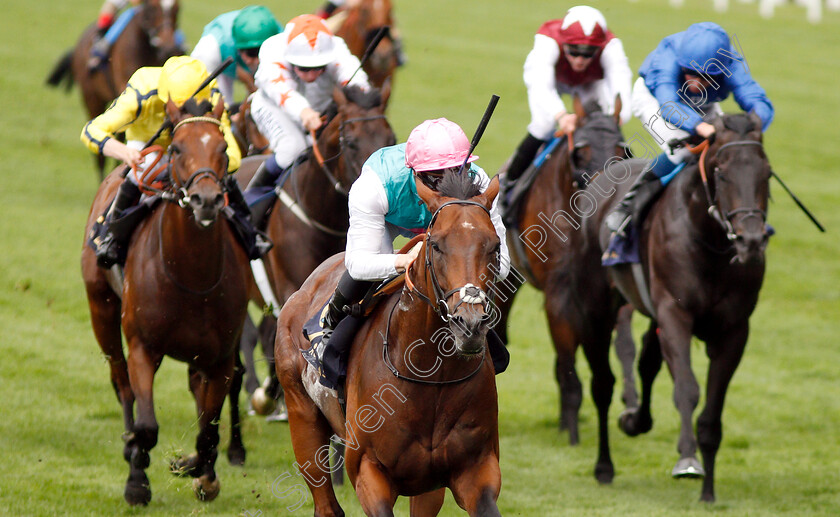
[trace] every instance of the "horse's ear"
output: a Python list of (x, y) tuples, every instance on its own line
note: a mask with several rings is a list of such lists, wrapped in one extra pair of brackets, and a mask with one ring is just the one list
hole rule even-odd
[(225, 107), (224, 102), (221, 97), (212, 111), (212, 116), (217, 119), (221, 120), (225, 111)]
[(726, 130), (724, 122), (723, 117), (717, 116), (711, 120), (711, 124), (714, 126), (716, 135), (720, 135)]
[(573, 106), (574, 112), (578, 119), (578, 124), (580, 124), (582, 120), (586, 117), (586, 112), (580, 97), (577, 93), (573, 97)]
[(614, 109), (614, 116), (617, 125), (621, 126), (621, 118), (620, 116), (622, 108), (622, 103), (621, 98), (618, 93), (615, 98)]
[(500, 188), (500, 183), (499, 176), (495, 175), (491, 180), (486, 190), (478, 196), (476, 196), (476, 201), (484, 205), (489, 211), (492, 207), (493, 203), (499, 192)]
[(415, 183), (417, 192), (422, 201), (426, 204), (430, 212), (434, 213), (440, 205), (442, 199), (440, 195), (429, 187), (420, 179), (420, 175), (415, 172), (414, 175)]
[(176, 124), (180, 121), (184, 114), (181, 110), (172, 100), (168, 100), (165, 106), (165, 111), (167, 116), (172, 123)]
[(344, 105), (348, 103), (347, 98), (342, 88), (337, 86), (333, 91), (333, 99), (339, 107)]
[(387, 77), (383, 83), (380, 89), (381, 99), (381, 104), (383, 107), (387, 105), (391, 92), (391, 78)]

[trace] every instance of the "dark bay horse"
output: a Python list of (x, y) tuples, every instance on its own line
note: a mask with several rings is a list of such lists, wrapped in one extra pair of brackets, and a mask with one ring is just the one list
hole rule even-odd
[[(178, 0), (144, 0), (137, 8), (137, 12), (112, 46), (107, 65), (91, 72), (87, 65), (91, 48), (97, 37), (97, 27), (93, 24), (85, 30), (75, 47), (64, 55), (55, 66), (47, 82), (56, 86), (66, 79), (68, 88), (74, 81), (80, 86), (83, 102), (91, 119), (104, 112), (108, 105), (124, 90), (131, 75), (139, 68), (146, 66), (162, 66), (169, 57), (182, 54), (183, 50), (176, 42), (175, 36), (179, 7)], [(105, 158), (99, 155), (95, 157), (100, 179), (104, 176)]]
[[(355, 87), (336, 89), (334, 93), (335, 112), (318, 136), (314, 148), (309, 151), (306, 161), (295, 168), (284, 185), (280, 200), (276, 201), (267, 220), (266, 232), (275, 245), (263, 259), (272, 293), (280, 306), (299, 288), (314, 269), (329, 257), (344, 250), (349, 222), (347, 195), (352, 184), (359, 175), (364, 161), (377, 149), (396, 144), (396, 137), (384, 113), (390, 90), (390, 82), (386, 81), (384, 88), (363, 92)], [(244, 188), (263, 157), (244, 159), (236, 178)], [(274, 378), (266, 391), (272, 394), (279, 386)]]
[[(584, 221), (582, 245), (570, 259), (567, 288), (582, 293), (578, 299), (565, 301), (561, 312), (586, 315), (580, 338), (594, 371), (608, 369), (609, 334), (621, 298), (613, 286), (641, 312), (653, 318), (638, 361), (642, 390), (642, 406), (625, 411), (619, 425), (631, 437), (651, 429), (650, 401), (652, 384), (664, 358), (674, 381), (674, 401), (680, 415), (681, 429), (678, 444), (680, 459), (671, 473), (675, 477), (704, 477), (701, 500), (714, 501), (714, 465), (722, 434), (721, 416), (727, 387), (741, 359), (747, 341), (750, 316), (756, 304), (765, 272), (766, 218), (769, 189), (770, 166), (762, 144), (761, 121), (753, 114), (726, 115), (714, 121), (716, 134), (697, 164), (686, 165), (652, 207), (640, 228), (640, 272), (634, 275), (630, 264), (604, 269), (599, 262), (609, 236), (601, 221), (631, 184), (629, 180), (616, 185), (613, 178), (637, 175), (647, 164), (635, 160), (613, 165), (594, 182), (602, 189), (616, 188), (615, 194)], [(595, 398), (599, 408), (599, 456), (595, 472), (612, 472), (606, 421), (613, 379), (605, 374), (593, 379), (593, 392), (603, 392), (603, 398)], [(696, 440), (692, 428), (692, 416), (700, 397), (698, 383), (690, 367), (691, 336), (704, 340), (709, 361), (705, 406), (698, 419)], [(702, 468), (695, 457), (698, 443), (703, 457)], [(646, 289), (639, 288), (633, 278), (643, 278)]]
[[(219, 126), (224, 107), (221, 102), (213, 112), (199, 118), (183, 113), (170, 102), (165, 109), (174, 127), (169, 153), (171, 187), (164, 191), (164, 198), (134, 232), (125, 265), (123, 283), (111, 272), (98, 267), (92, 250), (85, 243), (82, 254), (82, 268), (95, 336), (110, 365), (112, 382), (123, 409), (125, 432), (124, 456), (131, 468), (124, 495), (129, 504), (147, 504), (152, 496), (146, 472), (158, 434), (152, 391), (154, 376), (165, 355), (190, 364), (190, 388), (195, 398), (198, 412), (197, 457), (182, 464), (189, 465), (198, 498), (211, 501), (220, 491), (214, 467), (219, 439), (218, 428), (221, 409), (234, 377), (235, 357), (248, 301), (251, 278), (247, 256), (226, 222), (218, 218), (227, 196), (221, 183), (227, 168), (226, 144)], [(90, 212), (86, 230), (86, 236), (97, 218), (103, 213), (121, 180), (118, 174), (113, 172), (101, 185)], [(128, 360), (123, 353), (120, 332), (121, 325), (128, 344)], [(244, 450), (237, 434), (230, 447)], [(230, 423), (238, 434), (238, 420)], [(137, 419), (132, 408), (137, 401)]]
[(466, 175), (462, 183), (454, 182), (451, 189), (444, 178), (439, 195), (417, 180), (417, 192), (433, 214), (419, 257), (408, 271), (405, 287), (380, 303), (356, 335), (349, 360), (346, 387), (346, 414), (335, 398), (318, 385), (317, 374), (301, 356), (299, 349), (307, 345), (301, 332), (304, 322), (325, 304), (344, 270), (342, 253), (320, 265), (280, 312), (275, 354), (277, 372), (286, 392), (293, 449), (313, 497), (317, 516), (344, 515), (329, 479), (329, 439), (334, 432), (347, 447), (346, 469), (365, 514), (391, 517), (398, 494), (412, 496), (411, 515), (436, 515), (443, 504), (445, 486), (449, 488), (459, 506), (473, 516), (500, 515), (496, 502), (502, 484), (499, 466), (498, 409), (493, 365), (485, 348), (490, 319), (485, 294), (489, 286), (487, 271), (498, 267), (500, 244), (488, 212), (498, 191), (498, 178), (481, 195)]
[(344, 39), (351, 53), (361, 59), (373, 39), (380, 29), (384, 28), (387, 32), (363, 66), (373, 86), (382, 87), (386, 79), (390, 78), (393, 83), (393, 73), (398, 65), (397, 50), (390, 32), (394, 22), (392, 15), (392, 4), (390, 0), (358, 0), (357, 5), (349, 6), (338, 14), (343, 20), (339, 27), (334, 31), (336, 35)]
[[(616, 99), (615, 114), (602, 113), (597, 106), (584, 108), (578, 97), (574, 97), (574, 109), (580, 122), (572, 138), (557, 146), (541, 166), (540, 172), (518, 208), (519, 229), (509, 229), (507, 236), (513, 267), (523, 275), (510, 274), (504, 287), (496, 286), (497, 301), (502, 317), (496, 328), (501, 335), (506, 335), (506, 322), (515, 293), (526, 277), (538, 289), (545, 293), (544, 305), (556, 353), (555, 374), (560, 392), (560, 430), (568, 429), (570, 444), (578, 444), (578, 414), (582, 399), (582, 387), (576, 371), (575, 358), (578, 343), (570, 339), (584, 314), (570, 314), (559, 309), (581, 294), (563, 287), (569, 282), (569, 262), (574, 260), (573, 249), (579, 245), (581, 217), (591, 205), (602, 198), (601, 194), (589, 185), (597, 174), (609, 161), (626, 157), (629, 152), (619, 127), (620, 99)], [(635, 402), (635, 385), (632, 379), (632, 355), (628, 363), (626, 398), (631, 396), (631, 403)], [(629, 310), (619, 329), (618, 343), (625, 344), (629, 335)], [(630, 353), (634, 346), (630, 340)]]

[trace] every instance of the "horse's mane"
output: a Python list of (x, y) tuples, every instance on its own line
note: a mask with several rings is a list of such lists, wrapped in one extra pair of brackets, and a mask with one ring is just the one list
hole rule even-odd
[[(343, 86), (342, 91), (348, 101), (359, 106), (364, 109), (372, 109), (382, 104), (382, 99), (380, 89), (371, 87), (368, 91), (362, 90), (359, 86), (353, 85), (351, 86)], [(335, 102), (331, 102), (325, 109), (323, 113), (326, 122), (318, 132), (318, 136), (335, 117), (338, 113), (338, 107)]]
[(467, 168), (463, 173), (459, 174), (449, 171), (445, 172), (443, 178), (440, 183), (439, 192), (441, 196), (453, 198), (461, 200), (467, 200), (480, 194), (481, 192), (478, 185), (475, 183)]
[(749, 113), (740, 113), (736, 114), (728, 114), (723, 116), (722, 120), (725, 127), (741, 135), (745, 135), (757, 129), (755, 126), (755, 121), (751, 119)]
[(359, 86), (353, 85), (343, 87), (343, 92), (349, 101), (365, 109), (371, 109), (381, 105), (382, 101), (380, 89), (371, 87), (368, 91), (363, 91)]

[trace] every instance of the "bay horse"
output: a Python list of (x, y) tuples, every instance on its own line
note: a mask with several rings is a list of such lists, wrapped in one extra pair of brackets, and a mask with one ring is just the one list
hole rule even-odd
[[(131, 468), (124, 495), (129, 505), (148, 504), (152, 494), (145, 471), (150, 461), (149, 453), (157, 442), (158, 432), (152, 391), (154, 376), (165, 355), (187, 363), (191, 369), (189, 383), (198, 411), (197, 457), (182, 462), (194, 478), (193, 486), (199, 499), (212, 500), (220, 492), (215, 470), (220, 412), (232, 382), (241, 382), (241, 375), (233, 376), (237, 349), (247, 306), (251, 280), (248, 257), (226, 222), (218, 219), (227, 197), (222, 183), (227, 167), (226, 144), (220, 128), (224, 106), (220, 102), (212, 112), (198, 117), (182, 112), (170, 101), (165, 110), (174, 127), (168, 154), (171, 186), (163, 191), (163, 198), (133, 233), (121, 283), (112, 270), (99, 269), (92, 249), (84, 244), (81, 262), (94, 334), (110, 365), (112, 383), (123, 409), (125, 446), (123, 455)], [(115, 171), (101, 184), (87, 221), (86, 236), (108, 205), (122, 179)], [(236, 448), (244, 459), (238, 420), (238, 408), (232, 408), (232, 439), (229, 457)], [(128, 345), (128, 359), (123, 354), (120, 332), (121, 325)], [(137, 419), (132, 408), (137, 401)]]
[[(267, 219), (266, 231), (274, 246), (263, 259), (272, 293), (280, 307), (297, 290), (316, 267), (329, 257), (345, 249), (349, 217), (347, 198), (350, 187), (361, 172), (362, 165), (375, 150), (396, 144), (396, 137), (384, 113), (390, 93), (390, 80), (380, 89), (375, 88), (365, 92), (356, 87), (337, 88), (334, 92), (334, 112), (318, 135), (305, 160), (293, 169), (283, 186), (281, 198), (275, 202)], [(244, 159), (236, 177), (243, 189), (265, 156)], [(267, 391), (270, 397), (276, 395), (279, 385), (271, 367), (269, 371), (272, 379), (265, 390), (258, 389), (258, 395), (251, 401), (259, 413), (272, 412), (255, 399), (266, 399), (261, 395)], [(255, 302), (262, 305), (264, 300), (257, 298)], [(273, 351), (266, 351), (270, 355), (273, 363)]]
[[(66, 53), (56, 64), (46, 82), (55, 86), (66, 80), (68, 91), (73, 82), (79, 85), (82, 95), (82, 100), (90, 120), (104, 112), (110, 103), (125, 89), (129, 79), (136, 70), (145, 66), (162, 66), (169, 57), (183, 54), (183, 49), (177, 44), (175, 36), (179, 7), (178, 0), (144, 0), (137, 8), (137, 12), (114, 43), (105, 66), (95, 70), (89, 70), (88, 63), (91, 48), (98, 37), (95, 23), (88, 27), (82, 34), (75, 47)], [(99, 154), (95, 158), (100, 180), (104, 177), (105, 158)]]
[(386, 79), (390, 78), (393, 83), (394, 72), (398, 65), (397, 50), (391, 32), (394, 22), (392, 14), (392, 5), (391, 0), (358, 0), (345, 7), (337, 15), (343, 19), (339, 27), (334, 30), (335, 34), (343, 39), (352, 53), (360, 59), (380, 29), (385, 29), (386, 33), (369, 58), (362, 66), (373, 86), (382, 87)]
[[(700, 500), (714, 501), (714, 464), (722, 435), (721, 415), (727, 387), (741, 359), (748, 338), (749, 318), (756, 305), (765, 272), (766, 220), (771, 168), (762, 144), (761, 120), (754, 114), (730, 114), (714, 120), (715, 135), (697, 163), (685, 166), (651, 208), (639, 229), (640, 274), (634, 274), (629, 264), (602, 269), (600, 259), (609, 239), (609, 231), (601, 224), (605, 216), (633, 182), (614, 183), (615, 178), (638, 175), (648, 164), (636, 160), (614, 164), (594, 181), (605, 191), (615, 186), (615, 193), (583, 222), (582, 246), (570, 256), (567, 289), (583, 293), (577, 300), (564, 300), (561, 312), (585, 315), (581, 340), (594, 371), (608, 369), (609, 330), (615, 322), (615, 309), (621, 297), (633, 303), (635, 309), (652, 318), (639, 358), (639, 373), (642, 383), (642, 400), (639, 408), (630, 408), (623, 413), (618, 424), (631, 437), (650, 430), (653, 422), (650, 412), (652, 384), (664, 358), (674, 381), (674, 401), (680, 416), (681, 428), (678, 444), (680, 458), (672, 472), (673, 477), (704, 477)], [(605, 375), (593, 379), (593, 392), (604, 392), (603, 398), (595, 398), (599, 408), (599, 455), (595, 472), (612, 472), (606, 421), (613, 379)], [(692, 428), (692, 415), (699, 401), (699, 386), (690, 366), (691, 335), (705, 342), (709, 359), (705, 406), (698, 419), (696, 440)], [(633, 276), (642, 277), (648, 289), (638, 288)], [(703, 458), (703, 467), (695, 457), (698, 444)]]
[[(624, 141), (619, 125), (621, 102), (617, 97), (614, 114), (603, 113), (597, 105), (585, 107), (576, 95), (572, 103), (580, 124), (571, 137), (558, 145), (543, 162), (533, 184), (525, 194), (517, 212), (519, 227), (508, 231), (507, 238), (514, 270), (503, 285), (494, 290), (501, 317), (496, 329), (506, 343), (506, 321), (517, 290), (526, 279), (544, 294), (544, 307), (556, 353), (555, 374), (559, 389), (559, 430), (568, 430), (570, 445), (579, 443), (578, 415), (582, 400), (582, 387), (574, 365), (578, 343), (568, 339), (586, 314), (571, 314), (559, 309), (564, 306), (576, 306), (569, 302), (579, 297), (580, 292), (564, 288), (569, 281), (569, 264), (574, 258), (573, 249), (580, 243), (581, 214), (599, 193), (588, 187), (596, 175), (608, 162), (630, 156), (629, 147)], [(630, 335), (630, 311), (626, 310), (618, 329), (617, 345), (625, 345), (620, 348), (625, 369), (625, 398), (634, 405), (636, 394), (632, 366), (635, 346)]]
[(312, 494), (317, 516), (344, 515), (327, 475), (330, 471), (328, 443), (333, 432), (347, 448), (345, 466), (365, 515), (392, 516), (397, 495), (411, 495), (411, 515), (437, 515), (444, 501), (444, 487), (449, 487), (458, 505), (472, 516), (500, 516), (496, 503), (502, 483), (499, 462), (498, 407), (493, 364), (486, 351), (486, 335), (490, 327), (486, 295), (491, 271), (499, 267), (500, 244), (488, 212), (500, 187), (496, 177), (482, 195), (467, 175), (448, 175), (456, 181), (443, 180), (440, 195), (416, 180), (417, 192), (433, 215), (418, 256), (426, 258), (409, 267), (404, 288), (381, 301), (356, 335), (347, 367), (346, 410), (318, 384), (317, 374), (301, 356), (300, 349), (308, 345), (301, 332), (304, 322), (324, 306), (344, 270), (342, 253), (321, 264), (281, 310), (275, 347), (276, 370), (286, 394), (292, 442), (298, 464)]

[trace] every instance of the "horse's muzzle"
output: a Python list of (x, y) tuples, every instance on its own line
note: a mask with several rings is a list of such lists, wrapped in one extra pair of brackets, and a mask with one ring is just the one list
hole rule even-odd
[(769, 232), (764, 228), (759, 231), (749, 231), (737, 232), (735, 236), (734, 243), (736, 254), (733, 260), (745, 265), (753, 265), (761, 263), (765, 260), (764, 253), (769, 240)]
[(455, 339), (455, 345), (457, 352), (461, 355), (475, 355), (482, 352), (486, 343), (486, 335), (489, 329), (489, 324), (490, 318), (481, 305), (465, 305), (460, 308), (457, 313), (450, 318), (449, 327)]
[(219, 191), (208, 193), (193, 193), (188, 196), (187, 201), (193, 212), (194, 218), (196, 222), (199, 226), (204, 228), (212, 226), (218, 217), (219, 213), (225, 204), (225, 199), (223, 194)]

